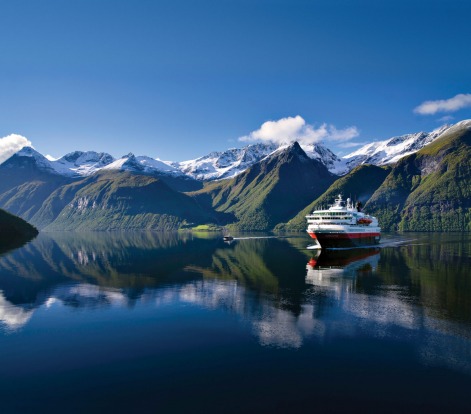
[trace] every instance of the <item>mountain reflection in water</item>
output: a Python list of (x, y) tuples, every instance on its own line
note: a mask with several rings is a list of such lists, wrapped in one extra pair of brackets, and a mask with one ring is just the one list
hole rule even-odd
[[(173, 331), (183, 317), (213, 318), (218, 315), (229, 323), (235, 316), (238, 328), (230, 334), (234, 341), (255, 339), (258, 348), (297, 350), (318, 347), (326, 350), (335, 345), (338, 359), (355, 341), (411, 348), (416, 363), (424, 367), (439, 367), (471, 377), (471, 283), (468, 273), (471, 262), (469, 235), (417, 235), (394, 247), (321, 252), (314, 255), (305, 248), (307, 240), (299, 235), (277, 239), (248, 239), (226, 244), (218, 237), (199, 238), (189, 234), (129, 233), (79, 233), (41, 234), (28, 245), (0, 257), (0, 320), (3, 330), (0, 337), (26, 336), (34, 348), (34, 334), (39, 328), (50, 329), (60, 320), (72, 326), (88, 314), (102, 315), (106, 312), (116, 312), (131, 321), (134, 330), (142, 322), (142, 308), (152, 316), (178, 307), (179, 317), (171, 320), (174, 328), (161, 328)], [(182, 347), (180, 341), (195, 341), (186, 330), (178, 338), (175, 348)], [(121, 323), (110, 314), (110, 320), (101, 327), (106, 332), (109, 323)], [(81, 326), (84, 335), (88, 335), (86, 325)]]

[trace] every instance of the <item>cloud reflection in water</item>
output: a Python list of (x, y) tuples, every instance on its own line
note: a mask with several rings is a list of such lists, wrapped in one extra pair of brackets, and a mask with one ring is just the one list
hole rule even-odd
[[(408, 342), (416, 348), (424, 364), (442, 365), (471, 373), (470, 358), (470, 335), (467, 326), (423, 305), (420, 295), (429, 290), (415, 290), (410, 280), (409, 251), (380, 251), (376, 249), (310, 258), (285, 240), (243, 241), (230, 246), (223, 246), (211, 240), (196, 240), (186, 236), (182, 239), (174, 235), (168, 241), (162, 236), (145, 235), (145, 240), (139, 236), (101, 235), (74, 236), (69, 242), (65, 235), (41, 237), (30, 245), (0, 260), (0, 268), (3, 278), (0, 282), (0, 320), (6, 331), (15, 332), (27, 325), (37, 308), (54, 310), (56, 306), (88, 310), (120, 308), (132, 308), (137, 305), (155, 308), (168, 305), (189, 304), (210, 311), (215, 310), (238, 316), (241, 326), (246, 323), (259, 344), (265, 347), (298, 349), (311, 342), (322, 344), (363, 335), (375, 339)], [(408, 277), (405, 281), (384, 271), (391, 262), (404, 267), (399, 277)], [(20, 297), (12, 287), (14, 283), (3, 284), (7, 280), (18, 282)]]

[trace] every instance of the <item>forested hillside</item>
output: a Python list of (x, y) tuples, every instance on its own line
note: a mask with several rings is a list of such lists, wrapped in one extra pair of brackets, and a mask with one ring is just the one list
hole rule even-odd
[[(342, 177), (332, 174), (321, 160), (309, 157), (297, 142), (278, 149), (233, 178), (205, 182), (179, 175), (167, 175), (127, 164), (127, 169), (103, 169), (85, 177), (60, 175), (43, 156), (31, 148), (25, 148), (0, 165), (0, 207), (28, 221), (40, 229), (49, 230), (137, 230), (147, 229), (161, 231), (189, 229), (202, 225), (212, 229), (226, 227), (243, 231), (268, 231), (272, 230), (303, 231), (306, 225), (305, 216), (315, 208), (328, 207), (338, 194), (363, 203), (366, 212), (377, 217), (383, 230), (418, 231), (471, 231), (471, 121), (463, 121), (450, 128), (420, 150), (388, 166), (360, 165)], [(128, 156), (126, 163), (131, 163), (132, 159)]]
[(382, 183), (391, 169), (387, 167), (379, 167), (371, 165), (361, 165), (346, 175), (337, 179), (325, 192), (302, 210), (294, 217), (286, 223), (279, 224), (276, 230), (297, 231), (303, 231), (306, 227), (306, 221), (305, 216), (317, 208), (327, 208), (339, 194), (349, 197), (355, 201), (360, 201), (365, 204)]
[(0, 253), (20, 246), (35, 237), (38, 233), (37, 229), (22, 219), (0, 209)]
[(369, 212), (377, 216), (383, 228), (387, 230), (414, 231), (471, 231), (471, 125), (465, 124), (457, 125), (433, 143), (418, 152), (399, 161), (385, 180), (368, 202), (365, 207)]
[(272, 155), (231, 180), (226, 180), (213, 183), (195, 194), (202, 203), (206, 203), (208, 209), (213, 207), (216, 211), (234, 215), (234, 220), (231, 225), (239, 230), (271, 230), (279, 223), (285, 221), (294, 215), (314, 197), (323, 193), (336, 178), (322, 163), (307, 156), (296, 142), (289, 147)]

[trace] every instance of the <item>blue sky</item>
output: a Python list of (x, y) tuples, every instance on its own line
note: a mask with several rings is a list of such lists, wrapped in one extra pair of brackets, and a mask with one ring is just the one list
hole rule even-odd
[[(430, 131), (445, 123), (471, 118), (471, 24), (471, 2), (455, 0), (362, 1), (348, 0), (171, 0), (167, 1), (71, 0), (6, 0), (0, 2), (0, 137), (16, 134), (26, 137), (40, 153), (60, 156), (75, 149), (105, 151), (117, 157), (129, 152), (178, 161), (195, 158), (211, 151), (243, 146), (256, 139), (268, 139), (271, 132), (280, 141), (280, 133), (287, 131), (304, 139), (322, 140), (336, 152), (351, 152), (356, 144), (421, 130)], [(433, 101), (421, 114), (417, 108), (426, 101)]]

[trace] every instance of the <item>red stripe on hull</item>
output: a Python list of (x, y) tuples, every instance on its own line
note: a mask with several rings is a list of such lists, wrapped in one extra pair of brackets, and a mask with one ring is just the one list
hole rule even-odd
[(342, 239), (351, 239), (360, 238), (375, 237), (380, 236), (380, 233), (374, 232), (376, 233), (309, 233), (310, 236), (315, 239), (323, 238)]
[(316, 233), (312, 232), (307, 233), (314, 239), (317, 239), (321, 246), (326, 248), (331, 247), (352, 247), (364, 245), (371, 245), (379, 243), (380, 239), (380, 233), (376, 232), (368, 233), (326, 233), (320, 232)]

